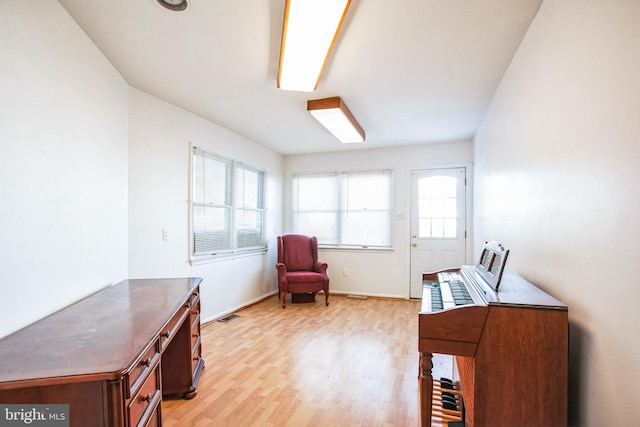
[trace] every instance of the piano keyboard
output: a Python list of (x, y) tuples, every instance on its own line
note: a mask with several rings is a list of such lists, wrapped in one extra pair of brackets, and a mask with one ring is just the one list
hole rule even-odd
[(422, 312), (434, 312), (453, 307), (463, 305), (474, 304), (474, 300), (468, 291), (459, 273), (455, 272), (449, 273), (438, 273), (438, 283), (432, 283), (427, 282), (423, 284)]

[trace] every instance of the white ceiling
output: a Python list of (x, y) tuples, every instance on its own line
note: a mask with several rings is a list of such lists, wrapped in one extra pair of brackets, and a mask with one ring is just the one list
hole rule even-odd
[[(290, 92), (277, 89), (276, 82), (285, 0), (189, 0), (190, 7), (184, 12), (167, 11), (152, 0), (58, 0), (117, 69), (130, 85), (207, 119), (283, 154), (293, 154), (373, 148), (471, 139), (501, 78), (543, 0), (353, 0), (337, 41), (315, 92)], [(340, 95), (366, 132), (366, 143), (341, 145), (306, 112), (306, 100)]]

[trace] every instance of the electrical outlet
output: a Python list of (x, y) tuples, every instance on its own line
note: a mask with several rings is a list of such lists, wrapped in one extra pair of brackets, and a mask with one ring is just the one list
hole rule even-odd
[(347, 268), (344, 268), (343, 271), (343, 276), (348, 276), (349, 274), (349, 272)]
[(169, 233), (168, 229), (163, 229), (162, 232), (162, 238), (165, 242), (166, 241), (169, 239)]

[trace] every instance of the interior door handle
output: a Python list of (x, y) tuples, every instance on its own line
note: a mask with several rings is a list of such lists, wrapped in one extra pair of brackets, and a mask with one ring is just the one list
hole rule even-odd
[(417, 247), (417, 243), (413, 243), (412, 246), (413, 247)]

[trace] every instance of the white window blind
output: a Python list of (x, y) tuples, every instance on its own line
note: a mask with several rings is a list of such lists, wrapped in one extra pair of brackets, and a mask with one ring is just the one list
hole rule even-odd
[(292, 185), (293, 227), (295, 232), (310, 235), (314, 235), (318, 238), (319, 244), (327, 246), (348, 247), (386, 248), (391, 247), (393, 199), (392, 194), (392, 171), (387, 170), (364, 172), (350, 172), (326, 174), (294, 175)]
[(192, 156), (192, 256), (199, 256), (225, 254), (266, 248), (264, 236), (264, 225), (265, 213), (264, 200), (265, 172), (259, 169), (202, 150), (194, 146)]

